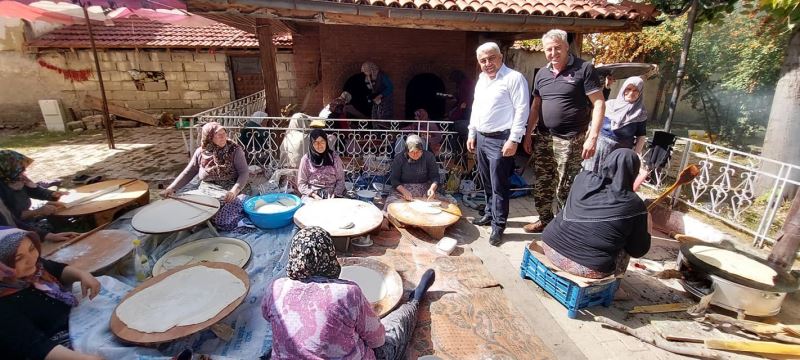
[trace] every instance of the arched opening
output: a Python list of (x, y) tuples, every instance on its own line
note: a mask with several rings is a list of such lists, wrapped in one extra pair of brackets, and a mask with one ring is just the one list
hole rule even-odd
[(437, 95), (437, 93), (445, 93), (445, 86), (443, 82), (437, 75), (430, 73), (422, 73), (413, 77), (406, 87), (405, 114), (405, 119), (414, 119), (413, 114), (416, 109), (422, 108), (426, 109), (431, 119), (439, 120), (444, 118), (445, 108), (445, 98)]
[(369, 117), (371, 113), (371, 105), (368, 101), (369, 95), (369, 91), (365, 83), (365, 75), (360, 72), (349, 77), (343, 86), (343, 90), (349, 92), (352, 97), (351, 104), (359, 111)]

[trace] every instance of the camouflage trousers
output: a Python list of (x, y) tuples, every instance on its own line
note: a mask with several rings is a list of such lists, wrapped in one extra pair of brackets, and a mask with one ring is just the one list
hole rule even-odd
[(533, 163), (536, 180), (533, 193), (536, 209), (543, 224), (549, 223), (554, 218), (553, 203), (554, 198), (558, 201), (557, 205), (560, 210), (565, 203), (575, 176), (580, 172), (582, 165), (582, 151), (586, 133), (581, 133), (570, 139), (563, 139), (547, 134), (536, 133), (533, 140)]

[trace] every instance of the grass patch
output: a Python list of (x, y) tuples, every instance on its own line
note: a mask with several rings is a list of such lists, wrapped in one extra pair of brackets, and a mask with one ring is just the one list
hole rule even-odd
[(86, 131), (81, 133), (67, 132), (52, 132), (41, 130), (43, 131), (38, 131), (14, 134), (7, 134), (1, 137), (0, 138), (0, 148), (21, 149), (25, 149), (43, 147), (53, 145), (58, 142), (70, 140), (82, 135), (99, 133), (101, 130)]

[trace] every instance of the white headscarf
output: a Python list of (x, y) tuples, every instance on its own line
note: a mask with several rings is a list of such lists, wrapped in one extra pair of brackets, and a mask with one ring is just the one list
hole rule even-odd
[[(605, 117), (610, 118), (611, 129), (614, 130), (621, 128), (629, 124), (646, 121), (647, 115), (643, 101), (643, 90), (644, 82), (641, 77), (629, 77), (623, 84), (616, 98), (606, 102), (606, 110)], [(625, 100), (624, 95), (625, 91), (630, 85), (634, 85), (639, 91), (639, 96), (635, 102), (631, 103)]]
[(302, 129), (309, 129), (310, 116), (302, 113), (295, 113), (291, 118), (289, 125), (282, 143), (280, 147), (280, 162), (283, 168), (298, 168), (302, 157), (309, 145), (308, 139)]

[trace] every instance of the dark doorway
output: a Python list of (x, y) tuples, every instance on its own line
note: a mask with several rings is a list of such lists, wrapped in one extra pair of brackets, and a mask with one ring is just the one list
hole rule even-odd
[[(365, 75), (362, 73), (358, 73), (349, 77), (343, 86), (343, 90), (349, 92), (352, 97), (351, 104), (359, 111), (367, 116), (371, 116), (371, 103), (368, 101), (370, 93), (365, 83)], [(334, 97), (339, 96), (338, 92)]]
[(445, 93), (445, 86), (443, 82), (437, 75), (430, 73), (423, 73), (414, 76), (408, 84), (406, 90), (406, 96), (405, 119), (413, 119), (415, 110), (422, 108), (426, 109), (431, 119), (436, 120), (444, 119), (445, 107), (445, 98), (437, 95), (437, 93)]
[(230, 67), (232, 71), (233, 81), (233, 88), (235, 100), (255, 93), (264, 89), (264, 86), (259, 56), (230, 56)]

